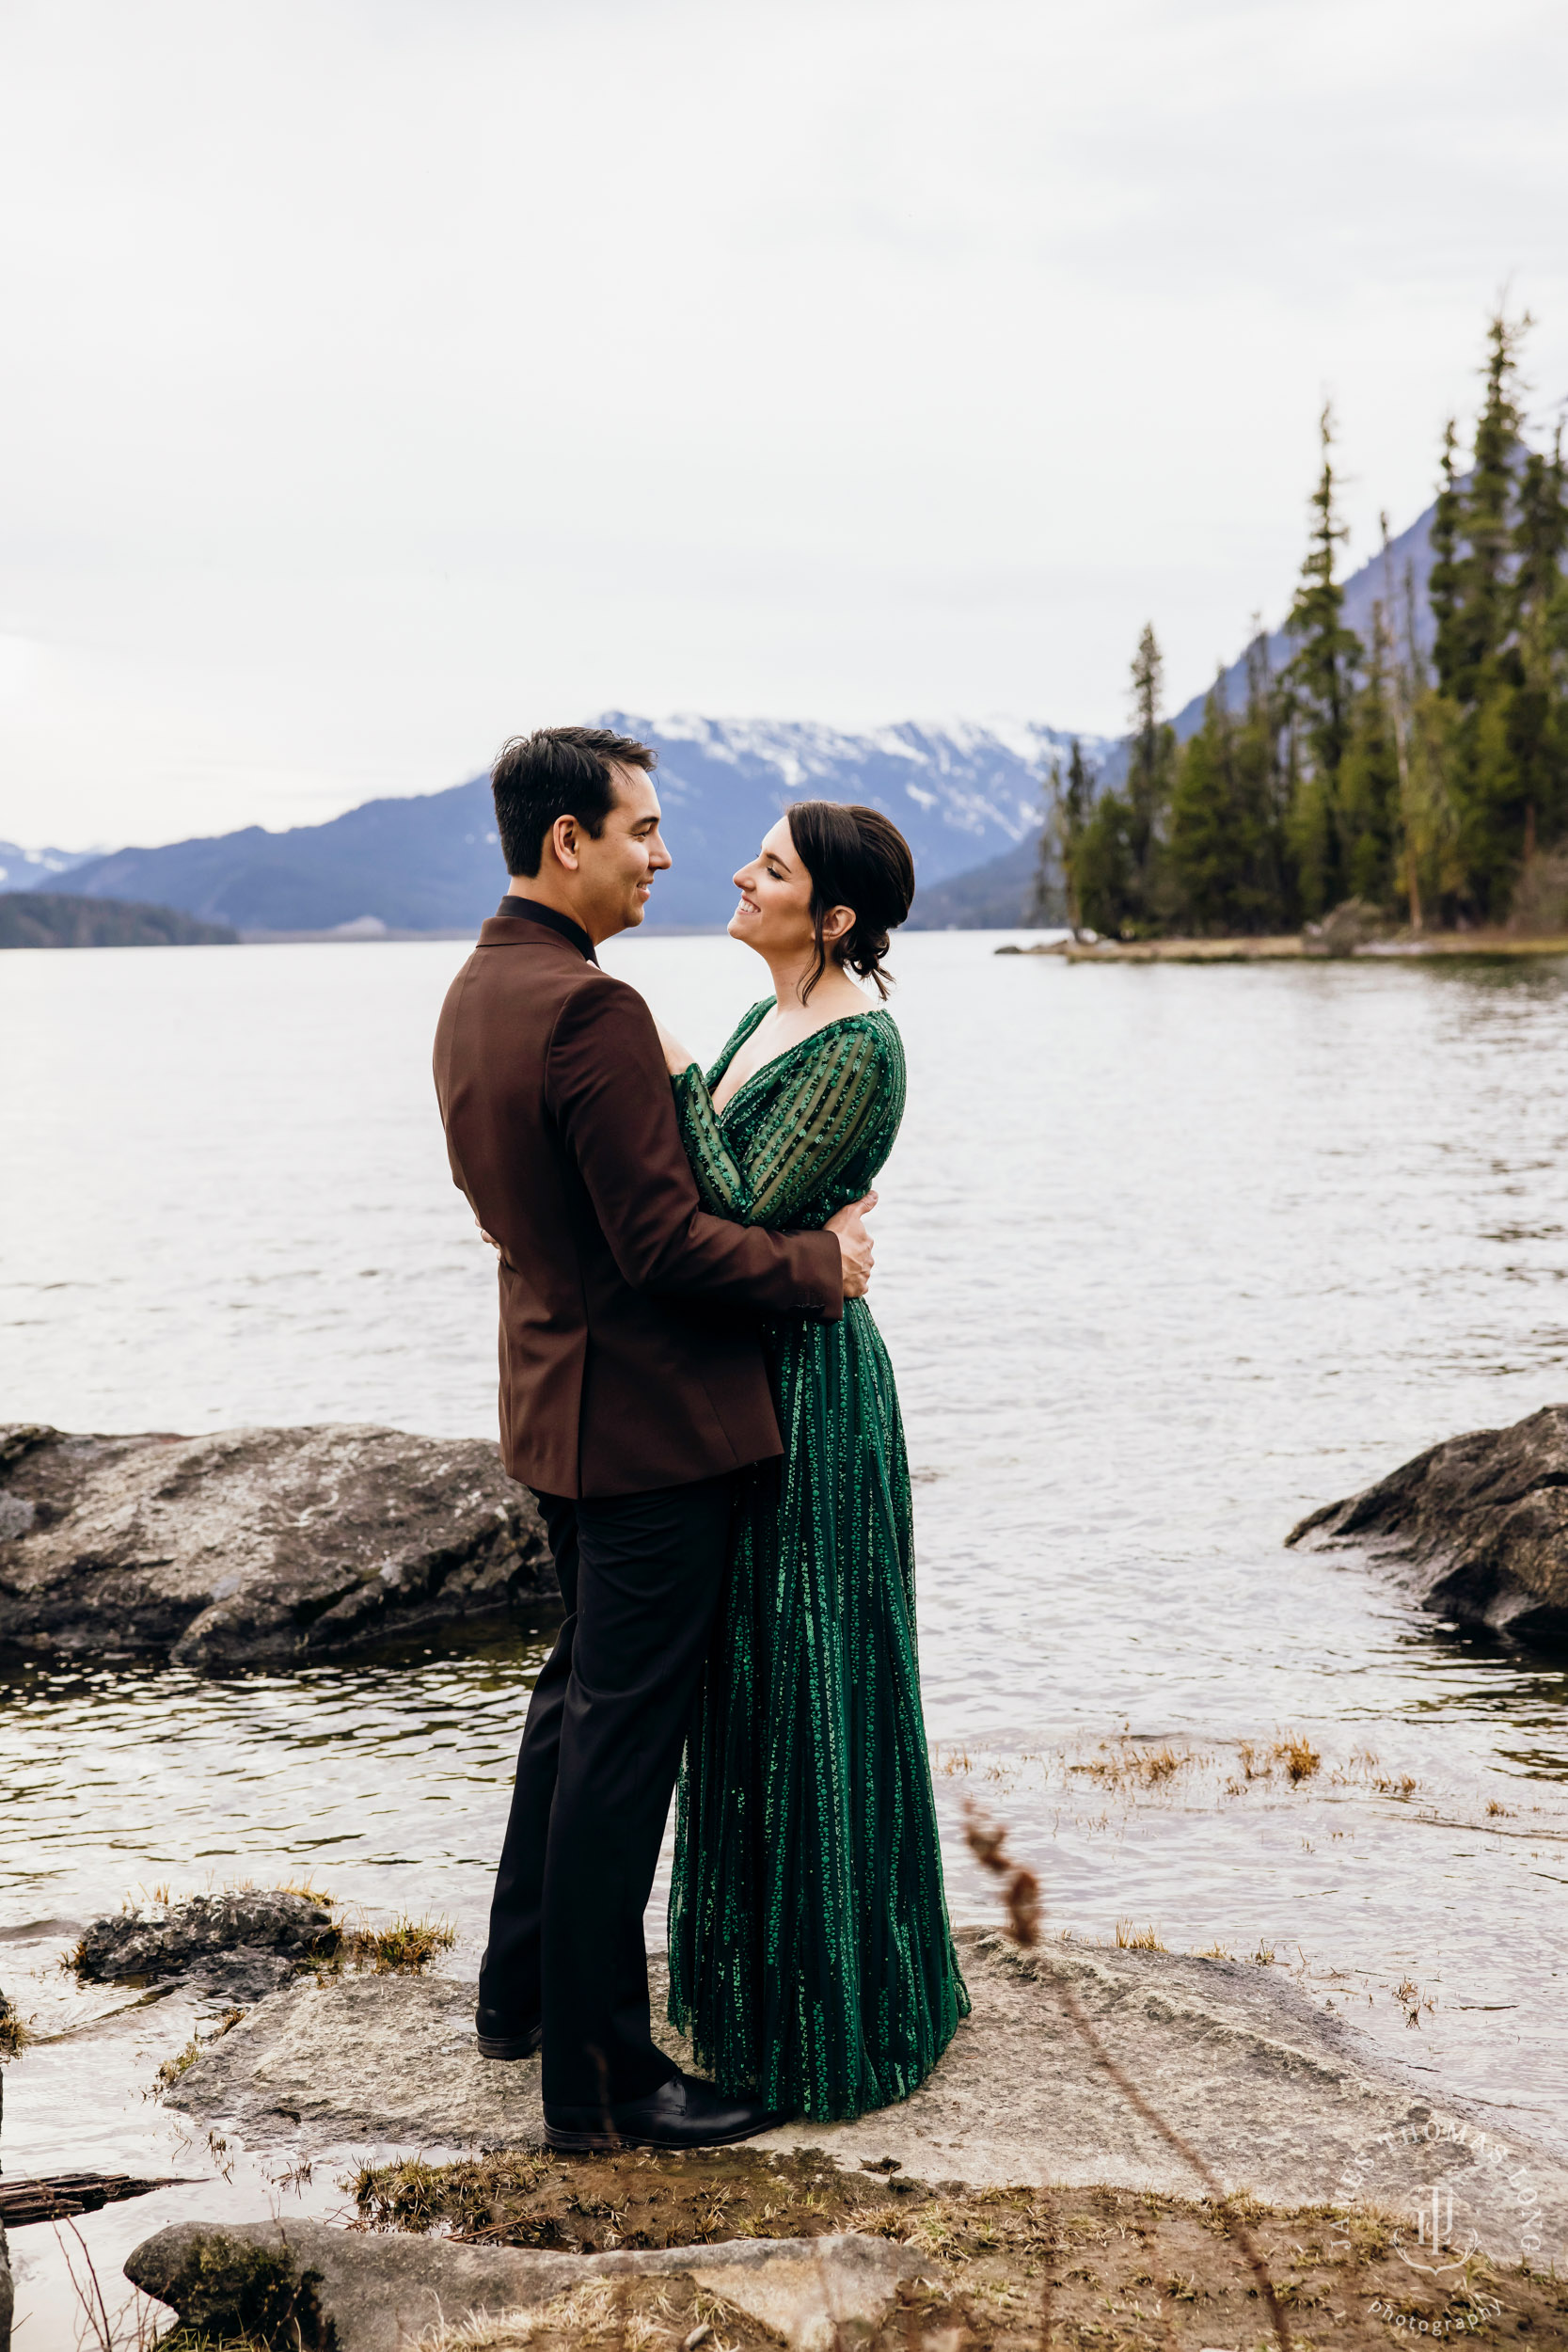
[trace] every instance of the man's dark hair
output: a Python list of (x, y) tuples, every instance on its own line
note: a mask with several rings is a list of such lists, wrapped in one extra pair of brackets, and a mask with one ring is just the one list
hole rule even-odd
[(540, 872), (544, 839), (558, 818), (572, 815), (592, 837), (598, 838), (616, 798), (611, 762), (652, 771), (658, 758), (656, 749), (606, 729), (560, 725), (509, 739), (492, 764), (491, 778), (499, 835), (508, 874), (532, 878)]

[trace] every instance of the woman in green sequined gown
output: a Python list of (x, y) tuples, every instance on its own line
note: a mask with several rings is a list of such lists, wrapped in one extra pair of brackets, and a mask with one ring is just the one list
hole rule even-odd
[[(849, 1299), (836, 1324), (806, 1316), (768, 1321), (763, 1332), (784, 1453), (740, 1478), (727, 1583), (681, 1780), (669, 1927), (671, 2014), (721, 2090), (752, 2092), (784, 2114), (843, 2119), (905, 2097), (932, 2069), (969, 2006), (947, 1920), (918, 1676), (911, 1488), (896, 1390), (885, 1347), (864, 1299)], [(867, 924), (879, 880), (857, 857), (852, 819), (872, 850), (903, 841), (878, 813), (809, 803), (780, 822), (758, 861), (736, 877), (744, 897), (731, 931), (759, 946), (790, 987), (751, 1008), (706, 1075), (666, 1038), (681, 1126), (705, 1207), (724, 1217), (790, 1229), (815, 1228), (867, 1192), (892, 1148), (906, 1100), (903, 1046), (893, 1018), (847, 981), (843, 963), (877, 977), (888, 922), (901, 920), (910, 897)], [(831, 921), (823, 944), (829, 987), (815, 1004), (800, 958), (787, 955), (789, 896), (768, 872), (768, 844), (793, 866), (807, 950), (822, 938), (823, 914), (854, 915), (851, 889), (863, 904), (841, 940)]]

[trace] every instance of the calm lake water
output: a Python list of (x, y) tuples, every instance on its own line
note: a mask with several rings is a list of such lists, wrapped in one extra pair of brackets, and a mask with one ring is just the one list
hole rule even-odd
[[(1568, 970), (1561, 964), (1095, 969), (996, 956), (986, 934), (911, 936), (896, 957), (911, 1108), (881, 1187), (875, 1307), (898, 1373), (917, 1484), (923, 1671), (957, 1916), (988, 1915), (959, 1830), (959, 1800), (975, 1795), (1041, 1873), (1052, 1928), (1093, 1939), (1151, 1925), (1168, 1947), (1267, 1955), (1446, 2089), (1493, 2102), (1499, 2120), (1568, 2146), (1563, 1886), (1568, 1883), (1568, 1677), (1443, 1629), (1370, 1566), (1281, 1549), (1293, 1520), (1449, 1433), (1506, 1422), (1568, 1393)], [(494, 1265), (448, 1179), (428, 1071), (431, 1029), (459, 943), (0, 957), (5, 1213), (0, 1232), (0, 1416), (103, 1431), (364, 1420), (441, 1434), (493, 1435)], [(4, 1680), (0, 1982), (44, 2037), (6, 2072), (5, 2169), (92, 2165), (198, 2173), (203, 2185), (106, 2212), (87, 2226), (102, 2268), (166, 2217), (281, 2196), (243, 2155), (229, 2185), (143, 2093), (193, 2026), (189, 2002), (81, 1994), (53, 1963), (76, 1925), (135, 1887), (312, 1874), (348, 1904), (448, 1914), (475, 1960), (540, 1628), (452, 1638), (373, 1661), (207, 1683), (180, 1671), (12, 1669)], [(605, 954), (698, 1049), (712, 1050), (759, 988), (760, 965), (728, 940), (637, 938)], [(19, 2233), (23, 2352), (68, 2341), (53, 2233)], [(1268, 1752), (1301, 1732), (1323, 1760), (1295, 1787)], [(339, 2201), (318, 2164), (312, 2209)]]

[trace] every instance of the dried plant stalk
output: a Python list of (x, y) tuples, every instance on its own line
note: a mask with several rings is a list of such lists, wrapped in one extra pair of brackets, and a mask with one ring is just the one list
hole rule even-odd
[[(1144, 2121), (1188, 2164), (1203, 2184), (1253, 2275), (1269, 2314), (1281, 2352), (1292, 2352), (1291, 2342), (1274, 2283), (1255, 2240), (1208, 2164), (1142, 2094), (1107, 2050), (1073, 1989), (1052, 1971), (1047, 1972), (1047, 1982), (1098, 2063)], [(964, 1804), (965, 1838), (981, 1866), (998, 1881), (1012, 1939), (1022, 1948), (1031, 1948), (1038, 1942), (1040, 1911), (1039, 1884), (1034, 1874), (1007, 1858), (1006, 1827), (987, 1821), (971, 1799)]]

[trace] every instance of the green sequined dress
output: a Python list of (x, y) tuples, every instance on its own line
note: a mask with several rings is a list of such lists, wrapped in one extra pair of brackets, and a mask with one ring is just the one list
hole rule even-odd
[[(670, 2014), (722, 2090), (753, 2092), (789, 2115), (845, 2119), (906, 2096), (931, 2070), (970, 2005), (950, 1936), (922, 1709), (916, 1647), (911, 1495), (896, 1391), (888, 1356), (865, 1301), (849, 1300), (836, 1324), (807, 1316), (769, 1319), (763, 1331), (784, 1455), (741, 1475), (725, 1595), (681, 1778), (669, 1922)], [(709, 1090), (771, 1005), (765, 999), (746, 1015), (705, 1078), (694, 1064), (673, 1081), (682, 1131), (705, 1208), (733, 1219), (782, 1229), (816, 1228), (869, 1188), (891, 1150), (905, 1106), (905, 1071), (898, 1028), (879, 1009), (833, 1022), (760, 1068), (717, 1114)]]

